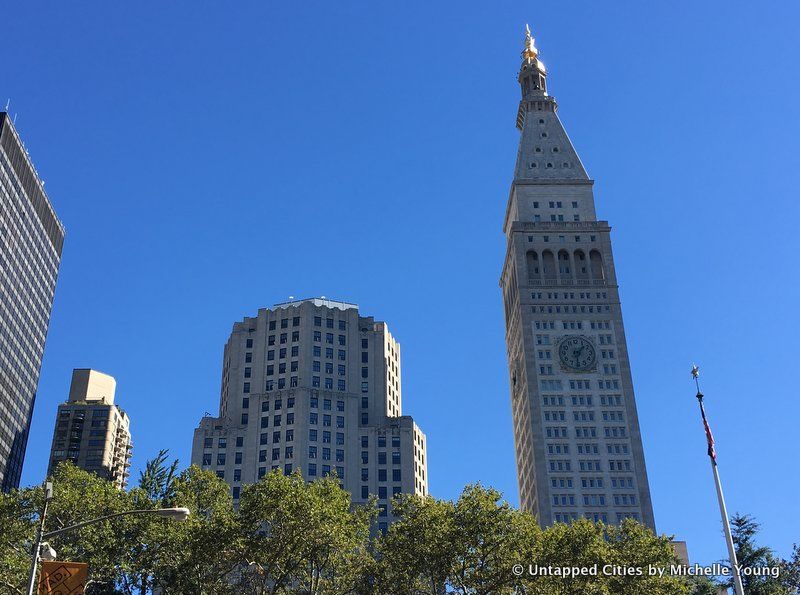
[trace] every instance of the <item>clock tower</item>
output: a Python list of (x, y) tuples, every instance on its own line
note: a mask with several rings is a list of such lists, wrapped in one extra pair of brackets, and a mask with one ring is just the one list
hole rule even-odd
[(556, 100), (548, 94), (547, 72), (527, 26), (519, 78), (522, 95), (515, 123), (521, 134), (503, 228), (508, 245), (500, 282), (505, 306), (506, 337), (519, 490), (522, 507), (537, 515), (542, 526), (584, 518), (616, 524), (629, 517), (655, 527), (613, 259), (609, 223), (596, 217), (592, 183), (558, 116)]

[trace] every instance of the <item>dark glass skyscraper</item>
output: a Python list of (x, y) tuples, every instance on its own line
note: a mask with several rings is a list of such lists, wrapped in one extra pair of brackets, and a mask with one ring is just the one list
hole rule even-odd
[(7, 112), (0, 112), (0, 485), (3, 491), (18, 487), (23, 463), (57, 277), (64, 237), (64, 229), (48, 199), (41, 182)]

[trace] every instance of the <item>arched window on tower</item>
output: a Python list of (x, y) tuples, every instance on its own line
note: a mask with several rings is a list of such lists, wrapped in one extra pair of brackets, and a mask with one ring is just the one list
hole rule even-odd
[(534, 251), (528, 251), (526, 255), (528, 278), (530, 280), (537, 280), (541, 279), (541, 268), (538, 254)]
[(580, 280), (587, 280), (590, 278), (589, 269), (589, 262), (583, 250), (576, 250), (574, 253), (574, 263), (576, 278)]
[(593, 280), (605, 280), (605, 275), (602, 256), (598, 250), (592, 250), (590, 253), (591, 274)]
[(568, 251), (562, 249), (558, 252), (558, 256), (559, 274), (562, 279), (572, 279), (572, 272), (570, 259)]
[(547, 250), (542, 253), (542, 270), (544, 279), (548, 280), (554, 280), (557, 278), (556, 273), (556, 266), (555, 259), (553, 253), (549, 250)]

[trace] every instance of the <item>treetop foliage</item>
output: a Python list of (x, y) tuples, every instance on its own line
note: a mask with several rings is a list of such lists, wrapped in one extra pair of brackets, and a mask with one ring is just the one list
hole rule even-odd
[[(164, 451), (146, 465), (137, 487), (125, 492), (102, 479), (66, 463), (59, 466), (52, 477), (54, 494), (48, 513), (46, 530), (53, 530), (92, 518), (133, 509), (184, 506), (192, 512), (187, 521), (179, 522), (150, 515), (124, 516), (59, 535), (50, 541), (59, 559), (89, 563), (88, 594), (216, 595), (298, 593), (321, 595), (373, 594), (412, 595), (479, 595), (530, 594), (555, 595), (681, 595), (714, 593), (710, 582), (671, 576), (626, 575), (544, 576), (531, 571), (538, 567), (668, 567), (678, 563), (668, 539), (629, 519), (616, 527), (582, 520), (541, 529), (532, 515), (511, 507), (496, 490), (476, 484), (466, 486), (456, 502), (401, 494), (392, 502), (396, 520), (385, 533), (377, 531), (378, 504), (374, 501), (356, 506), (334, 476), (308, 483), (298, 474), (270, 473), (257, 483), (244, 488), (237, 510), (228, 485), (213, 473), (193, 466), (180, 472)], [(44, 496), (41, 486), (0, 495), (0, 593), (22, 595), (30, 558), (30, 549)], [(746, 519), (736, 525), (744, 560), (771, 560), (769, 549), (756, 547), (753, 541), (757, 525)], [(755, 594), (794, 593), (786, 586), (784, 591), (752, 590)]]

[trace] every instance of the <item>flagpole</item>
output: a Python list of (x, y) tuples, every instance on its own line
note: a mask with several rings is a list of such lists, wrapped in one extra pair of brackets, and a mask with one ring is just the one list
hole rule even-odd
[(708, 453), (712, 469), (724, 532), (727, 547), (732, 571), (732, 578), (735, 595), (744, 595), (744, 591), (740, 575), (725, 502), (717, 464), (713, 438), (705, 414), (703, 402), (704, 396), (700, 390), (699, 385), (699, 368), (693, 365), (692, 372), (692, 376), (695, 380), (697, 391), (696, 397), (697, 397), (703, 422), (707, 437), (708, 443)]

